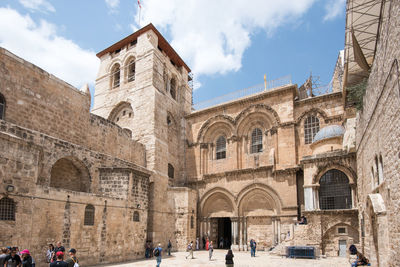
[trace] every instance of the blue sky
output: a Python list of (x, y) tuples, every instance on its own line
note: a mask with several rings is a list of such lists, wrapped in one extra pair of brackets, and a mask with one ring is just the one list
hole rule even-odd
[[(178, 0), (141, 0), (141, 26), (152, 22), (173, 46), (193, 71), (196, 79), (195, 102), (204, 100), (254, 85), (263, 83), (263, 75), (267, 74), (267, 79), (273, 79), (290, 74), (294, 83), (301, 85), (312, 71), (313, 75), (319, 76), (321, 84), (326, 84), (330, 81), (339, 50), (344, 49), (345, 0), (255, 0), (249, 1), (221, 0), (217, 1), (207, 0), (198, 1)], [(79, 88), (88, 82), (92, 91), (99, 63), (95, 54), (138, 29), (138, 7), (137, 0), (87, 0), (83, 1), (59, 0), (0, 0), (0, 45)]]

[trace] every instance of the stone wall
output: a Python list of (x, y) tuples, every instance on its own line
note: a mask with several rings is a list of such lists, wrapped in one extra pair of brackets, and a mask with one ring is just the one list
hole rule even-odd
[(357, 155), (358, 193), (359, 201), (362, 249), (375, 266), (398, 266), (400, 262), (400, 218), (398, 214), (398, 207), (400, 203), (399, 183), (400, 179), (400, 156), (399, 151), (400, 129), (400, 93), (399, 78), (400, 42), (398, 37), (400, 33), (400, 3), (396, 1), (385, 1), (381, 18), (381, 25), (377, 42), (376, 52), (363, 102), (363, 109), (358, 114), (356, 131)]

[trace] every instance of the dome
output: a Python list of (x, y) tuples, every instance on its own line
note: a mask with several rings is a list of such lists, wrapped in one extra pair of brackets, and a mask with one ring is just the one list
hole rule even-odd
[(343, 127), (339, 125), (331, 125), (323, 128), (319, 131), (318, 131), (314, 137), (313, 142), (314, 143), (320, 141), (324, 139), (335, 137), (338, 137), (343, 135), (345, 131)]

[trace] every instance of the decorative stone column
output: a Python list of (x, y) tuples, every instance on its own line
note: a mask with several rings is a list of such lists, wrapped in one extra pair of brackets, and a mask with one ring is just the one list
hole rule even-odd
[(281, 226), (280, 219), (279, 219), (275, 222), (277, 222), (277, 233), (278, 245), (281, 241)]
[(247, 252), (247, 217), (243, 217), (243, 227), (244, 237), (244, 241), (243, 250), (246, 250)]
[(243, 250), (243, 222), (242, 217), (238, 217), (239, 227), (239, 250)]

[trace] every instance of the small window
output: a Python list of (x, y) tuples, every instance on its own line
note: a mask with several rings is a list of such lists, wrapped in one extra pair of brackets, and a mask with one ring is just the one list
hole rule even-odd
[(262, 132), (259, 128), (255, 128), (252, 132), (251, 139), (251, 153), (257, 153), (262, 152), (263, 147), (262, 140)]
[(338, 234), (346, 234), (347, 233), (346, 228), (347, 227), (338, 227), (337, 230)]
[(0, 119), (4, 120), (5, 108), (6, 107), (5, 103), (5, 99), (3, 95), (1, 93), (0, 96)]
[(379, 156), (378, 169), (378, 184), (381, 184), (382, 183), (384, 179), (383, 166), (383, 160), (381, 155)]
[(304, 128), (305, 144), (311, 144), (313, 141), (313, 139), (316, 134), (319, 130), (319, 119), (315, 116), (311, 116), (307, 117), (304, 124)]
[(89, 204), (88, 204), (85, 209), (84, 220), (84, 225), (90, 226), (94, 225), (95, 209), (93, 205)]
[(217, 139), (216, 144), (216, 159), (222, 159), (226, 158), (226, 140), (224, 136), (221, 136)]
[(15, 221), (15, 204), (13, 200), (9, 198), (5, 197), (0, 200), (0, 220), (13, 221)]
[(136, 45), (137, 44), (137, 40), (138, 39), (134, 40), (129, 44), (132, 46)]
[(172, 98), (176, 100), (176, 82), (174, 78), (172, 78), (170, 82), (170, 93), (172, 97)]
[(139, 222), (140, 220), (140, 216), (138, 211), (134, 211), (133, 216), (133, 221), (135, 222)]
[(175, 178), (174, 177), (174, 167), (170, 164), (168, 164), (168, 177), (171, 179)]
[(172, 125), (172, 121), (170, 116), (168, 114), (167, 117), (167, 125), (170, 126)]
[(190, 226), (192, 230), (194, 227), (194, 217), (192, 214), (190, 221)]

